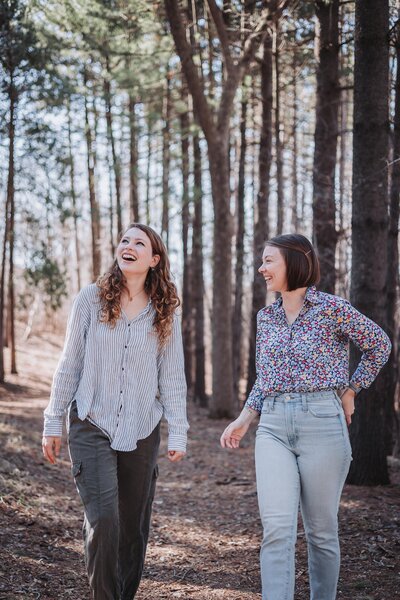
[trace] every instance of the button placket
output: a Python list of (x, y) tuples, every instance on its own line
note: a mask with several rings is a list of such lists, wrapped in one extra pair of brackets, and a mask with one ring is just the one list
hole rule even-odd
[[(119, 406), (118, 408), (117, 419), (122, 411), (123, 405), (123, 393), (125, 385), (125, 370), (126, 358), (127, 350), (129, 345), (131, 334), (131, 323), (127, 323), (126, 337), (124, 346), (124, 350), (122, 358), (121, 372), (120, 383)], [(117, 423), (118, 426), (118, 419)]]

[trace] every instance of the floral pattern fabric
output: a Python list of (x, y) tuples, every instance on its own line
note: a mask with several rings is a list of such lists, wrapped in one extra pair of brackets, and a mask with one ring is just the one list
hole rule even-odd
[(345, 299), (319, 291), (314, 286), (307, 289), (303, 306), (296, 320), (289, 326), (280, 298), (270, 305), (260, 310), (257, 317), (256, 361), (257, 379), (245, 405), (261, 413), (264, 397), (275, 393), (306, 392), (345, 388), (349, 383), (348, 346), (350, 340), (361, 350), (362, 356), (350, 382), (359, 388), (368, 388), (390, 356), (391, 342), (386, 334), (379, 326), (357, 310)]

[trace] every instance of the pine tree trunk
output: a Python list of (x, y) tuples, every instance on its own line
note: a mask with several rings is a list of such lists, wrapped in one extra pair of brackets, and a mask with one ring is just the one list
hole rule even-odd
[(298, 201), (299, 196), (298, 175), (298, 114), (298, 104), (297, 81), (297, 70), (298, 66), (296, 50), (294, 50), (293, 55), (292, 67), (293, 79), (293, 103), (292, 136), (292, 190), (291, 213), (291, 223), (293, 232), (297, 232), (299, 228)]
[(74, 232), (74, 239), (76, 263), (77, 289), (81, 290), (81, 267), (80, 246), (78, 228), (78, 217), (77, 202), (75, 186), (75, 167), (72, 146), (72, 121), (70, 108), (70, 104), (68, 101), (68, 148), (70, 168), (70, 190), (72, 206), (72, 213)]
[(196, 133), (193, 137), (193, 152), (194, 186), (193, 199), (194, 205), (193, 230), (192, 255), (192, 296), (194, 315), (195, 372), (194, 391), (194, 400), (204, 407), (208, 406), (208, 400), (205, 389), (205, 366), (204, 317), (204, 286), (203, 263), (203, 212), (202, 165), (201, 152), (198, 135)]
[[(352, 220), (353, 242), (351, 295), (352, 305), (386, 329), (387, 322), (387, 294), (388, 202), (387, 167), (389, 126), (388, 103), (388, 76), (389, 54), (388, 49), (389, 13), (387, 1), (377, 3), (373, 0), (356, 0), (354, 92), (353, 179), (353, 201)], [(356, 403), (356, 411), (350, 433), (353, 451), (353, 459), (348, 480), (351, 484), (364, 485), (379, 485), (389, 483), (386, 455), (385, 433), (387, 424), (385, 418), (387, 392), (385, 369), (368, 390), (362, 391)], [(355, 366), (355, 357), (352, 351), (352, 366)]]
[(129, 168), (130, 188), (130, 198), (129, 202), (130, 208), (130, 218), (131, 222), (140, 222), (139, 202), (138, 191), (138, 144), (137, 123), (135, 109), (136, 102), (134, 98), (130, 93), (128, 102), (129, 116), (130, 144), (130, 164)]
[(9, 128), (9, 151), (8, 172), (7, 191), (8, 221), (7, 230), (9, 258), (8, 279), (8, 295), (7, 318), (8, 329), (7, 333), (8, 347), (10, 348), (11, 360), (11, 374), (17, 374), (15, 338), (15, 317), (14, 278), (14, 255), (15, 201), (15, 187), (14, 183), (15, 163), (15, 129), (17, 98), (17, 93), (12, 77), (9, 88), (10, 113)]
[(397, 435), (393, 441), (393, 435), (395, 431), (393, 425), (396, 421), (395, 404), (395, 396), (399, 378), (399, 324), (396, 317), (396, 312), (399, 290), (399, 258), (398, 241), (400, 198), (400, 22), (398, 20), (396, 30), (396, 73), (394, 107), (393, 156), (393, 162), (391, 182), (389, 213), (388, 246), (387, 298), (387, 331), (393, 345), (392, 352), (387, 365), (387, 406), (386, 413), (387, 417), (386, 448), (386, 453), (391, 455), (394, 444), (396, 453), (400, 448), (400, 431), (397, 427)]
[[(100, 212), (98, 202), (96, 197), (95, 182), (95, 172), (92, 134), (90, 126), (88, 105), (86, 92), (84, 98), (85, 122), (85, 134), (87, 150), (87, 160), (88, 182), (90, 207), (91, 221), (92, 260), (92, 277), (95, 281), (100, 274), (101, 266), (100, 235)], [(85, 71), (84, 76), (85, 88), (87, 83), (87, 76)]]
[(246, 133), (247, 105), (247, 88), (243, 84), (242, 89), (241, 116), (240, 127), (240, 149), (238, 175), (237, 202), (236, 250), (235, 279), (235, 293), (232, 324), (233, 354), (233, 380), (234, 398), (239, 400), (239, 386), (242, 369), (242, 316), (243, 294), (244, 247), (245, 223), (245, 169), (247, 145)]
[(339, 204), (338, 208), (339, 218), (338, 236), (337, 240), (338, 266), (337, 279), (336, 283), (337, 293), (341, 296), (347, 297), (348, 293), (348, 277), (349, 269), (347, 253), (348, 242), (347, 237), (347, 215), (348, 205), (346, 197), (346, 168), (347, 138), (348, 110), (347, 106), (348, 100), (348, 95), (347, 91), (343, 91), (341, 95), (340, 108), (340, 146), (339, 169)]
[[(190, 174), (189, 169), (189, 114), (187, 110), (180, 115), (182, 166), (182, 232), (183, 254), (183, 274), (182, 297), (182, 332), (185, 362), (185, 371), (189, 394), (192, 395), (193, 381), (193, 338), (192, 334), (193, 330), (192, 313), (191, 283), (190, 278), (191, 272), (190, 259), (188, 245), (190, 213), (189, 208), (189, 178)], [(185, 105), (188, 106), (188, 98), (186, 89), (182, 89), (182, 99)]]
[(277, 235), (282, 234), (284, 221), (284, 195), (283, 172), (283, 150), (281, 126), (281, 96), (280, 81), (281, 77), (280, 70), (280, 52), (279, 48), (280, 40), (280, 26), (279, 19), (275, 20), (275, 50), (274, 55), (275, 77), (275, 141), (276, 163), (277, 195)]
[(164, 123), (162, 136), (163, 142), (162, 173), (162, 232), (167, 248), (169, 241), (169, 188), (170, 166), (170, 136), (171, 138), (170, 129), (171, 111), (172, 107), (171, 102), (171, 76), (168, 71), (166, 82), (166, 87), (163, 105), (163, 119)]
[(122, 232), (123, 225), (122, 224), (121, 188), (121, 169), (119, 160), (116, 153), (115, 140), (113, 126), (113, 122), (111, 98), (111, 91), (110, 80), (111, 76), (108, 56), (106, 60), (107, 76), (104, 80), (104, 93), (106, 117), (108, 142), (110, 145), (112, 157), (112, 163), (114, 174), (115, 191), (118, 235)]
[[(232, 262), (231, 248), (232, 236), (232, 218), (230, 210), (230, 178), (228, 162), (228, 131), (225, 136), (215, 138), (214, 143), (208, 141), (210, 171), (212, 192), (214, 208), (213, 265), (213, 305), (212, 314), (213, 346), (212, 353), (213, 375), (213, 393), (210, 414), (211, 418), (232, 418), (234, 414), (233, 389), (231, 309), (232, 303), (232, 280), (231, 276)], [(223, 285), (221, 279), (222, 272), (225, 276)]]
[(338, 74), (339, 66), (339, 0), (333, 0), (328, 3), (323, 0), (316, 0), (316, 13), (318, 20), (318, 32), (317, 41), (318, 47), (317, 92), (314, 162), (313, 171), (313, 226), (314, 238), (321, 265), (321, 280), (319, 286), (324, 292), (335, 293), (335, 259), (337, 236), (335, 221), (335, 176), (338, 124), (338, 111), (340, 99), (340, 94)]
[(147, 153), (146, 180), (145, 178), (146, 188), (145, 208), (146, 216), (146, 224), (150, 226), (150, 208), (151, 186), (151, 176), (150, 178), (153, 151), (152, 144), (152, 119), (150, 109), (147, 120)]
[(268, 219), (269, 207), (270, 175), (272, 147), (272, 122), (273, 100), (273, 87), (272, 83), (273, 73), (272, 48), (272, 39), (269, 35), (264, 42), (261, 70), (262, 121), (259, 154), (259, 188), (257, 196), (256, 217), (254, 228), (253, 268), (252, 306), (250, 330), (247, 395), (250, 393), (256, 378), (256, 360), (255, 353), (256, 331), (256, 320), (258, 311), (265, 305), (266, 297), (265, 283), (262, 277), (258, 272), (265, 244), (269, 237), (269, 223)]
[(9, 206), (8, 195), (5, 202), (5, 226), (2, 249), (1, 271), (0, 276), (0, 384), (5, 381), (4, 351), (4, 347), (5, 337), (4, 333), (5, 313), (5, 280), (6, 272), (7, 250), (9, 220)]

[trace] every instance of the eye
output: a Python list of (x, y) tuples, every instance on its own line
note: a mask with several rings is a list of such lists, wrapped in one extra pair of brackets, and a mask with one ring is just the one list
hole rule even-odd
[(142, 241), (138, 241), (137, 244), (137, 245), (141, 245), (144, 246), (145, 245)]
[(128, 241), (128, 239), (127, 238), (123, 238), (120, 243), (122, 244), (123, 243), (127, 243)]

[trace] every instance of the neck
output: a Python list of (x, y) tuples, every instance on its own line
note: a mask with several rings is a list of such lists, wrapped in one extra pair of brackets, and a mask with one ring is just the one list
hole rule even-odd
[(300, 309), (304, 302), (305, 297), (307, 290), (307, 286), (302, 288), (298, 288), (292, 291), (285, 291), (281, 292), (283, 305), (285, 309), (292, 310)]
[(125, 284), (128, 291), (129, 296), (131, 297), (140, 295), (140, 292), (144, 291), (144, 288), (146, 277), (140, 277), (136, 276), (132, 277), (127, 277), (125, 274), (125, 280), (126, 278)]

